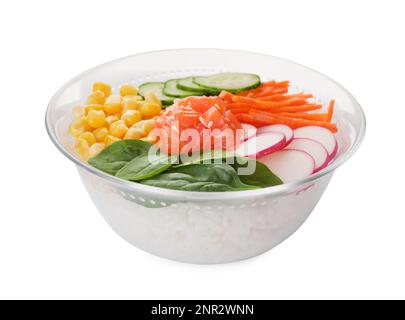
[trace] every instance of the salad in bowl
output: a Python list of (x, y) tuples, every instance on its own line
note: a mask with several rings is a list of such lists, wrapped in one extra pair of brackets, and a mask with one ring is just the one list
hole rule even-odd
[(196, 263), (223, 263), (247, 258), (268, 250), (286, 238), (300, 226), (313, 209), (326, 187), (335, 169), (357, 149), (364, 135), (365, 121), (361, 108), (349, 93), (334, 81), (314, 71), (289, 61), (259, 54), (228, 50), (200, 49), (185, 49), (146, 53), (118, 60), (95, 68), (77, 77), (63, 87), (50, 102), (46, 118), (47, 129), (55, 145), (78, 166), (80, 175), (94, 203), (112, 228), (134, 245), (149, 252), (175, 260)]

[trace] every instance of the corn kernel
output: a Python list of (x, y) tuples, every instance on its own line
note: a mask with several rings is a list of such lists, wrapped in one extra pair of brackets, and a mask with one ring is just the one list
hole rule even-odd
[(143, 103), (140, 107), (139, 109), (144, 117), (152, 117), (160, 114), (161, 112), (161, 106), (155, 103)]
[(94, 129), (89, 125), (88, 118), (86, 116), (82, 116), (80, 119), (81, 125), (83, 127), (84, 131), (91, 131)]
[(142, 98), (139, 96), (126, 96), (124, 97), (123, 98), (123, 106), (124, 110), (138, 110), (140, 107), (142, 103)]
[(147, 91), (145, 94), (145, 101), (149, 103), (151, 103), (158, 104), (161, 108), (162, 104), (160, 100), (157, 96), (153, 91)]
[(138, 91), (138, 90), (135, 86), (127, 84), (125, 84), (120, 87), (120, 94), (122, 97), (127, 96), (136, 96)]
[(89, 111), (93, 110), (97, 110), (98, 111), (103, 110), (103, 105), (99, 104), (89, 104), (84, 107), (84, 115), (88, 115)]
[(105, 83), (101, 82), (97, 82), (93, 84), (93, 92), (100, 91), (102, 91), (104, 93), (105, 97), (109, 97), (110, 96), (112, 91), (111, 86)]
[(128, 130), (128, 128), (123, 120), (118, 120), (110, 125), (110, 134), (118, 138), (123, 138), (127, 132)]
[(76, 140), (75, 144), (75, 148), (76, 150), (82, 158), (83, 159), (87, 161), (87, 160), (89, 156), (89, 147), (90, 149), (88, 142), (85, 140), (80, 138)]
[(119, 141), (122, 139), (113, 136), (111, 135), (107, 135), (107, 136), (104, 141), (105, 145), (108, 146), (113, 143), (117, 141)]
[(116, 114), (122, 111), (123, 107), (122, 101), (120, 96), (116, 95), (110, 95), (105, 102), (104, 106), (104, 110), (106, 113), (111, 115)]
[(74, 119), (79, 119), (83, 116), (85, 111), (83, 107), (83, 106), (78, 105), (80, 106), (74, 106), (72, 114), (73, 112)]
[(100, 153), (105, 147), (105, 144), (103, 143), (98, 143), (100, 142), (96, 143), (95, 143), (90, 147), (89, 152), (89, 158), (94, 157)]
[(80, 134), (78, 138), (81, 139), (86, 140), (88, 142), (89, 146), (93, 145), (96, 141), (94, 134), (91, 132), (87, 131)]
[(121, 119), (125, 121), (125, 124), (129, 127), (138, 122), (142, 119), (142, 115), (140, 111), (136, 110), (126, 110), (121, 117)]
[(151, 136), (147, 136), (140, 139), (140, 140), (153, 144), (155, 144), (157, 140), (155, 137)]
[(119, 118), (118, 117), (114, 115), (109, 115), (111, 116), (107, 116), (106, 119), (107, 124), (110, 125), (115, 122), (119, 120)]
[(75, 120), (69, 127), (69, 131), (68, 129), (69, 134), (75, 137), (78, 137), (82, 132), (83, 134), (84, 130), (82, 123), (80, 119), (77, 119), (79, 120)]
[(90, 127), (94, 128), (98, 128), (102, 127), (106, 124), (106, 120), (105, 113), (102, 111), (94, 110), (90, 110), (87, 116), (88, 123)]
[(87, 104), (99, 104), (103, 105), (106, 100), (105, 94), (101, 91), (96, 91), (92, 93), (87, 97)]
[(153, 119), (149, 119), (147, 120), (143, 120), (138, 122), (133, 126), (140, 128), (141, 128), (144, 133), (144, 135), (148, 135), (151, 132), (154, 127), (154, 125), (155, 121)]
[(102, 128), (95, 129), (93, 132), (93, 134), (97, 142), (102, 142), (104, 141), (106, 137), (109, 133), (108, 129), (105, 127), (100, 127)]
[(124, 138), (125, 139), (139, 139), (144, 137), (145, 135), (145, 134), (142, 129), (143, 128), (139, 128), (134, 126), (130, 128), (129, 128)]

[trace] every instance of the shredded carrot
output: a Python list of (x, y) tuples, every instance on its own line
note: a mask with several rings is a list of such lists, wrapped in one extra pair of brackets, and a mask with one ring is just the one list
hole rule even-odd
[(253, 118), (251, 120), (268, 124), (284, 124), (289, 126), (292, 128), (297, 128), (307, 126), (319, 126), (324, 127), (328, 129), (333, 132), (337, 131), (336, 125), (328, 122), (322, 121), (310, 120), (291, 118), (281, 116), (267, 112), (264, 112), (260, 110), (252, 109), (248, 112)]
[(259, 97), (257, 98), (261, 101), (281, 101), (286, 100), (292, 98), (308, 99), (314, 97), (310, 94), (298, 93), (296, 94), (292, 94), (288, 95), (282, 94), (271, 95), (271, 96)]
[(331, 122), (333, 116), (334, 110), (335, 101), (336, 100), (332, 99), (329, 104), (327, 116), (327, 121), (330, 122)]
[(328, 113), (303, 113), (285, 112), (281, 112), (276, 114), (278, 115), (293, 118), (304, 119), (309, 120), (326, 121), (330, 122), (328, 120)]
[(246, 96), (256, 98), (273, 96), (279, 94), (287, 93), (288, 92), (288, 88), (274, 88), (276, 89), (270, 88), (266, 88), (262, 90), (257, 92), (256, 94), (252, 94), (252, 95), (249, 94)]
[(273, 81), (269, 81), (262, 84), (262, 86), (267, 87), (269, 86), (279, 88), (284, 87), (288, 87), (290, 82), (287, 80), (278, 82)]
[(301, 112), (317, 110), (322, 108), (322, 105), (316, 104), (307, 104), (305, 105), (289, 106), (281, 107), (276, 109), (270, 110), (273, 112)]

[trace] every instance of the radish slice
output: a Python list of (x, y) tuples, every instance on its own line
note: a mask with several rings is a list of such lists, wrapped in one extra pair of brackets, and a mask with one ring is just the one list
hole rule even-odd
[(287, 149), (294, 149), (307, 152), (310, 156), (311, 155), (315, 162), (315, 166), (314, 173), (326, 167), (327, 166), (329, 157), (326, 148), (322, 144), (317, 141), (311, 139), (303, 138), (294, 138), (292, 142), (289, 144)]
[(294, 130), (294, 137), (299, 138), (306, 138), (314, 140), (320, 142), (326, 149), (328, 153), (329, 157), (329, 161), (333, 159), (337, 152), (338, 145), (335, 137), (332, 132), (325, 128), (317, 126), (308, 126), (306, 127), (302, 127)]
[(270, 125), (264, 126), (259, 128), (257, 134), (259, 134), (269, 132), (275, 132), (282, 133), (285, 135), (287, 144), (289, 144), (293, 138), (294, 136), (294, 131), (288, 126), (280, 124), (276, 124), (278, 125)]
[(243, 131), (242, 137), (242, 141), (245, 141), (255, 136), (257, 132), (257, 128), (254, 126), (250, 124), (245, 123), (241, 123), (241, 126), (244, 132)]
[(235, 153), (240, 156), (247, 157), (258, 158), (264, 156), (282, 149), (286, 146), (286, 140), (284, 135), (280, 133), (272, 132), (268, 132), (256, 136), (242, 143), (236, 148)]
[(285, 149), (266, 156), (259, 159), (258, 160), (263, 163), (275, 174), (285, 183), (295, 181), (306, 177), (312, 174), (314, 170), (315, 166), (315, 160), (307, 153), (303, 151), (290, 149)]

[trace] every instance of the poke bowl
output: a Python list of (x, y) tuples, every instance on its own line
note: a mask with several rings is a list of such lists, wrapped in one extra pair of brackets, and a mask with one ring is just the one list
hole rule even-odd
[[(226, 263), (254, 257), (271, 249), (293, 234), (305, 221), (323, 194), (335, 170), (356, 152), (365, 134), (365, 116), (360, 106), (350, 93), (335, 81), (322, 74), (294, 62), (263, 54), (233, 50), (213, 49), (180, 49), (143, 53), (123, 58), (98, 66), (79, 75), (62, 86), (50, 101), (46, 114), (46, 128), (51, 139), (57, 148), (75, 164), (90, 198), (111, 228), (123, 238), (138, 248), (153, 254), (177, 261), (200, 264)], [(175, 152), (172, 145), (151, 133), (157, 130), (172, 142), (174, 138), (173, 130), (181, 131), (190, 126), (196, 127), (197, 122), (200, 133), (207, 128), (229, 129), (233, 138), (233, 148), (223, 147), (219, 156), (210, 152), (210, 160), (220, 160), (206, 165), (203, 158), (174, 162), (182, 152)], [(255, 165), (252, 173), (242, 176), (233, 164), (225, 163), (224, 159), (242, 159)], [(153, 160), (145, 155), (154, 148), (160, 153)], [(193, 144), (202, 154), (206, 154), (206, 144)]]

